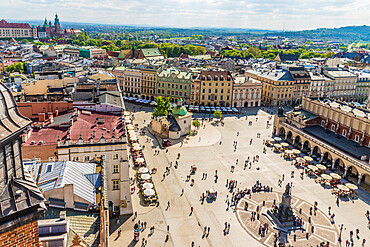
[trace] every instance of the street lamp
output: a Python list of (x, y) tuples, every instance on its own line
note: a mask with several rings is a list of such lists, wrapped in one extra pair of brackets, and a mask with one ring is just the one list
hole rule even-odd
[(343, 228), (343, 224), (340, 225), (340, 231), (338, 240), (340, 244), (342, 240), (341, 239), (342, 232)]

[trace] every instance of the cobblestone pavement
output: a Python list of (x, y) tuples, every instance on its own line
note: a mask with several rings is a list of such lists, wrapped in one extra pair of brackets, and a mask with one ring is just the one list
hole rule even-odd
[[(151, 135), (139, 136), (140, 143), (145, 146), (144, 153), (149, 169), (156, 167), (159, 171), (152, 176), (159, 196), (159, 205), (143, 205), (137, 192), (132, 195), (133, 209), (139, 214), (135, 220), (132, 216), (118, 224), (111, 234), (111, 246), (141, 246), (141, 241), (137, 243), (133, 241), (133, 223), (147, 221), (147, 228), (141, 234), (148, 242), (147, 246), (191, 246), (192, 241), (198, 246), (204, 247), (209, 246), (251, 246), (256, 247), (265, 245), (246, 231), (239, 218), (233, 209), (228, 208), (225, 202), (230, 193), (225, 186), (227, 179), (238, 180), (238, 189), (251, 188), (258, 179), (263, 185), (273, 186), (273, 192), (282, 192), (283, 188), (277, 186), (277, 181), (285, 173), (285, 179), (284, 183), (293, 182), (292, 196), (299, 199), (300, 207), (305, 208), (317, 201), (319, 210), (318, 217), (322, 218), (317, 224), (314, 217), (313, 221), (317, 226), (319, 232), (307, 241), (298, 237), (293, 246), (310, 246), (315, 236), (320, 240), (326, 237), (335, 244), (336, 234), (330, 225), (323, 224), (327, 218), (329, 205), (335, 215), (335, 227), (343, 223), (344, 227), (342, 237), (345, 242), (349, 237), (349, 231), (354, 231), (358, 228), (360, 232), (359, 236), (353, 238), (354, 246), (360, 246), (363, 238), (370, 239), (365, 213), (369, 206), (364, 200), (356, 200), (352, 202), (341, 202), (337, 207), (335, 197), (326, 189), (305, 176), (301, 180), (299, 176), (292, 177), (288, 176), (295, 168), (290, 163), (268, 149), (266, 154), (262, 154), (263, 146), (262, 141), (271, 135), (272, 128), (266, 128), (266, 122), (269, 116), (262, 111), (257, 111), (257, 116), (248, 115), (248, 121), (244, 118), (226, 117), (224, 126), (214, 126), (207, 121), (205, 129), (195, 136), (190, 138), (187, 146), (175, 145), (166, 150), (158, 148), (158, 143)], [(142, 127), (149, 123), (151, 116), (151, 112), (147, 110), (135, 113), (134, 123)], [(212, 187), (218, 194), (216, 201), (201, 201), (200, 196)], [(245, 160), (256, 155), (260, 156), (260, 162), (252, 162), (251, 168), (243, 169)], [(191, 165), (195, 165), (199, 168), (191, 178), (195, 180), (193, 186), (187, 178), (190, 172)], [(225, 222), (231, 225), (229, 234), (225, 234), (223, 230)], [(122, 228), (122, 235), (116, 240), (118, 228)], [(155, 233), (150, 235), (149, 230), (150, 226), (155, 226)], [(172, 162), (169, 173), (163, 179), (163, 175)], [(204, 234), (204, 227), (210, 227), (210, 234)], [(135, 176), (135, 170), (130, 167), (130, 177)], [(166, 243), (164, 239), (168, 233), (169, 239)], [(256, 138), (257, 133), (261, 133), (261, 138)], [(181, 158), (177, 159), (177, 153), (181, 153)], [(235, 170), (231, 173), (231, 166), (235, 166)], [(155, 150), (159, 151), (159, 155), (154, 155)], [(218, 179), (214, 177), (217, 169)], [(190, 213), (192, 206), (195, 212)], [(233, 148), (236, 140), (237, 148)], [(179, 166), (174, 166), (176, 160)], [(252, 138), (254, 143), (249, 144)], [(171, 206), (167, 207), (169, 201)]]

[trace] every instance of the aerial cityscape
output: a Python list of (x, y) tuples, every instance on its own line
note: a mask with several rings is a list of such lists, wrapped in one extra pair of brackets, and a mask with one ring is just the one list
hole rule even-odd
[(358, 1), (297, 1), (293, 4), (289, 1), (236, 1), (232, 0), (206, 1), (145, 1), (35, 1), (14, 0), (1, 4), (0, 21), (0, 247), (131, 247), (135, 246), (204, 247), (212, 246), (243, 247), (311, 247), (370, 246), (370, 25), (368, 14), (370, 3)]

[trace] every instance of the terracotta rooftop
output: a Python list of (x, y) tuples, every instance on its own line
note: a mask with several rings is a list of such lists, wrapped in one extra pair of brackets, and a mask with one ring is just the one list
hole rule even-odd
[(84, 111), (78, 110), (80, 111), (75, 111), (76, 118), (74, 118), (70, 127), (63, 127), (57, 126), (54, 124), (40, 128), (34, 128), (29, 138), (23, 145), (26, 146), (55, 145), (58, 141), (58, 137), (63, 143), (68, 135), (68, 131), (70, 132), (69, 136), (72, 142), (77, 142), (81, 136), (87, 142), (94, 134), (94, 141), (98, 141), (104, 134), (105, 139), (109, 141), (112, 140), (113, 132), (116, 140), (124, 134), (121, 117), (119, 115), (115, 115), (108, 113), (103, 113)]
[(9, 23), (3, 19), (0, 22), (0, 28), (26, 28), (31, 29), (31, 26), (27, 23)]

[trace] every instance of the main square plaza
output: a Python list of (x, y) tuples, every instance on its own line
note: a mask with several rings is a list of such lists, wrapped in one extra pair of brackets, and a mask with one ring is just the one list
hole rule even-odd
[[(138, 140), (143, 148), (146, 165), (151, 174), (158, 198), (158, 203), (144, 203), (137, 181), (137, 167), (130, 161), (131, 198), (134, 211), (134, 215), (110, 221), (110, 246), (264, 246), (277, 246), (280, 242), (288, 246), (319, 246), (325, 244), (331, 246), (347, 246), (368, 246), (362, 242), (370, 237), (367, 214), (370, 200), (368, 192), (360, 188), (356, 197), (346, 200), (338, 199), (332, 193), (332, 189), (323, 187), (300, 169), (293, 165), (291, 160), (284, 159), (281, 154), (274, 152), (272, 148), (264, 145), (267, 139), (272, 137), (274, 116), (261, 109), (250, 110), (241, 116), (224, 116), (223, 124), (219, 124), (214, 120), (199, 120), (201, 124), (195, 136), (190, 136), (167, 147), (163, 147), (160, 139), (155, 137), (148, 131), (152, 113), (150, 108), (140, 108), (129, 105), (131, 120), (136, 127)], [(274, 204), (279, 205), (287, 184), (291, 185), (292, 203), (293, 214), (300, 220), (301, 226), (285, 231), (274, 224), (266, 213)], [(207, 191), (217, 192), (217, 199), (207, 199)], [(134, 225), (139, 226), (139, 241), (134, 240)], [(192, 167), (196, 167), (196, 171), (191, 172)], [(139, 131), (144, 129), (143, 133), (139, 135)]]

